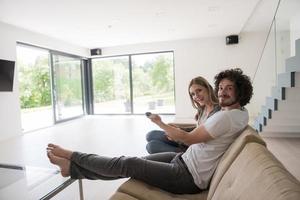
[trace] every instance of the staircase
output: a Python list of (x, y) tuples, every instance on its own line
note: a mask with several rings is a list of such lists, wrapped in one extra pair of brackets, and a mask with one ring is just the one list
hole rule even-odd
[(256, 118), (254, 123), (254, 127), (262, 136), (281, 137), (300, 137), (300, 38), (295, 43), (295, 56), (287, 59), (285, 65), (285, 73), (278, 74), (276, 87), (272, 87), (271, 97), (266, 97), (266, 104), (262, 107), (258, 117)]

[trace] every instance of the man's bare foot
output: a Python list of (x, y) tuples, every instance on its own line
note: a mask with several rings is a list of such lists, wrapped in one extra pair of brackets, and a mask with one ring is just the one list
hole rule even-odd
[(55, 156), (50, 150), (49, 152), (48, 150), (47, 155), (51, 163), (56, 165), (59, 166), (60, 170), (61, 170), (61, 174), (63, 177), (67, 177), (70, 176), (70, 170), (69, 172), (70, 166), (70, 161), (67, 159), (61, 157)]
[(49, 145), (48, 143), (47, 150), (48, 151), (49, 151), (55, 156), (56, 156), (70, 160), (73, 152), (69, 150), (63, 148), (57, 145), (50, 143)]

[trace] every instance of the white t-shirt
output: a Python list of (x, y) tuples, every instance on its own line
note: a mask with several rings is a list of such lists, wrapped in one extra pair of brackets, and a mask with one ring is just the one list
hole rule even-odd
[(230, 145), (240, 134), (243, 129), (247, 126), (249, 118), (248, 111), (244, 108), (242, 109), (235, 109), (227, 111), (220, 111), (215, 114), (209, 118), (207, 120), (203, 125), (204, 127), (213, 139), (207, 142), (203, 143), (191, 144), (182, 157), (190, 172), (194, 179), (195, 184), (201, 189), (206, 189), (221, 157)]

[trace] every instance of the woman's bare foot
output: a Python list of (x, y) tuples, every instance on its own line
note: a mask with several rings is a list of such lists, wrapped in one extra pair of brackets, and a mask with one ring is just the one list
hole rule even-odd
[(47, 155), (51, 163), (56, 165), (59, 166), (60, 170), (61, 170), (61, 174), (63, 177), (67, 177), (70, 176), (70, 170), (69, 172), (70, 166), (70, 161), (67, 159), (61, 157), (55, 156), (50, 150), (49, 152), (48, 150)]
[(48, 143), (47, 150), (48, 151), (49, 151), (55, 156), (56, 156), (70, 160), (73, 152), (69, 150), (63, 148), (57, 145), (50, 143), (49, 145)]

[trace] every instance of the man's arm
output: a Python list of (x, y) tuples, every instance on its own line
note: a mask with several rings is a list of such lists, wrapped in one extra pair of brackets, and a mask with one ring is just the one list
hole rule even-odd
[(168, 123), (168, 125), (179, 128), (187, 132), (191, 132), (193, 130), (197, 127), (196, 124), (188, 123)]
[(185, 137), (181, 138), (182, 142), (189, 145), (197, 143), (206, 142), (213, 139), (213, 138), (205, 128), (203, 125), (200, 125), (200, 126), (191, 131), (188, 135), (187, 133), (187, 137)]
[(148, 117), (152, 120), (151, 121), (158, 125), (160, 128), (164, 130), (166, 134), (174, 140), (182, 142), (185, 144), (189, 145), (197, 143), (205, 142), (209, 140), (214, 139), (212, 137), (206, 130), (202, 125), (195, 129), (191, 132), (189, 133), (185, 131), (174, 127), (164, 123), (161, 119), (159, 115), (153, 114), (152, 115)]

